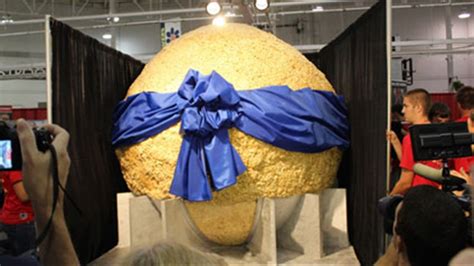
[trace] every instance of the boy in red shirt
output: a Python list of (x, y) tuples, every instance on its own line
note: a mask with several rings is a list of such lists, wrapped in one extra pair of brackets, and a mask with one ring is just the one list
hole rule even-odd
[(459, 109), (461, 113), (461, 118), (457, 119), (456, 122), (467, 122), (469, 117), (472, 110), (474, 110), (474, 88), (469, 86), (465, 86), (463, 87), (457, 91), (456, 95), (456, 99), (458, 106)]
[[(460, 122), (467, 122), (468, 129), (472, 133), (474, 133), (474, 127), (473, 123), (474, 117), (474, 87), (465, 86), (458, 90), (456, 95), (456, 99), (458, 104), (458, 107), (461, 112), (462, 117), (455, 121)], [(470, 173), (470, 168), (474, 163), (474, 156), (465, 157), (459, 158), (454, 159), (454, 167), (456, 171), (460, 172), (464, 171), (468, 176)], [(471, 179), (468, 179), (468, 184), (472, 184)]]
[(8, 237), (9, 248), (13, 256), (20, 255), (27, 251), (35, 249), (35, 237), (36, 237), (34, 221), (34, 215), (31, 203), (27, 194), (24, 189), (21, 171), (9, 171), (7, 172), (0, 172), (0, 177), (5, 194), (4, 203), (0, 215), (0, 220)]
[[(470, 156), (468, 157), (455, 158), (454, 161), (454, 168), (457, 172), (464, 173), (466, 177), (469, 177), (471, 171), (471, 167), (473, 167), (474, 165), (474, 156)], [(474, 111), (472, 111), (468, 120), (467, 121), (467, 125), (468, 129), (471, 134), (474, 133)], [(472, 179), (461, 176), (462, 177), (466, 180), (469, 185), (474, 185)], [(474, 152), (474, 145), (472, 145), (471, 148)]]
[[(415, 163), (413, 156), (410, 133), (403, 138), (402, 147), (402, 157), (400, 163), (400, 168), (402, 168), (400, 179), (390, 193), (390, 195), (403, 194), (411, 187), (421, 185), (430, 185), (439, 188), (439, 184), (429, 180), (413, 172), (413, 166)], [(404, 112), (405, 120), (413, 125), (431, 123), (428, 119), (428, 112), (430, 109), (431, 101), (429, 93), (423, 89), (415, 89), (410, 91), (404, 96), (402, 113)], [(440, 169), (442, 164), (438, 161), (423, 161), (422, 163), (428, 166)]]

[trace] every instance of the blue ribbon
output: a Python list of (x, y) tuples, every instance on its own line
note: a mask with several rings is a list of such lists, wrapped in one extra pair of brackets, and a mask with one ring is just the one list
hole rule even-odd
[(286, 86), (273, 86), (237, 92), (234, 87), (216, 72), (206, 76), (194, 70), (190, 70), (176, 93), (167, 93), (145, 92), (133, 95), (119, 103), (114, 114), (114, 126), (112, 143), (114, 147), (132, 145), (160, 133), (181, 120), (180, 132), (184, 136), (170, 192), (191, 201), (203, 201), (213, 199), (208, 177), (212, 179), (212, 186), (218, 191), (236, 183), (236, 177), (242, 174), (246, 169), (239, 155), (229, 141), (228, 128), (235, 127), (249, 135), (275, 146), (291, 151), (311, 153), (324, 151), (332, 147), (339, 147), (344, 149), (349, 146), (348, 135), (347, 112), (342, 97), (326, 91), (317, 91), (306, 88), (295, 92)]

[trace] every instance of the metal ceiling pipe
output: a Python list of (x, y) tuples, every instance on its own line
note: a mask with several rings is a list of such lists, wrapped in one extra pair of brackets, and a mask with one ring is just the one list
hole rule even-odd
[[(116, 16), (121, 18), (130, 17), (150, 16), (157, 15), (169, 15), (185, 13), (189, 13), (206, 12), (204, 8), (189, 8), (185, 9), (175, 9), (169, 10), (149, 11), (141, 12), (119, 13), (108, 14), (94, 15), (81, 16), (63, 17), (55, 18), (60, 21), (72, 21), (91, 20), (106, 19), (111, 16)], [(15, 21), (7, 25), (21, 25), (30, 24), (43, 23), (45, 19), (33, 19), (31, 20), (25, 20)]]
[[(206, 12), (204, 7), (200, 8), (190, 8), (178, 9), (160, 10), (140, 12), (106, 14), (82, 16), (62, 17), (55, 18), (58, 20), (63, 21), (75, 21), (88, 20), (105, 19), (111, 16), (117, 16), (122, 18), (131, 17), (151, 16), (156, 15), (170, 15), (188, 13), (204, 13)], [(327, 9), (320, 11), (305, 10), (301, 11), (284, 11), (271, 13), (277, 15), (294, 15), (316, 13), (346, 12), (358, 11), (362, 11), (370, 9), (370, 7), (352, 7), (346, 8)], [(429, 4), (405, 5), (401, 5), (393, 6), (394, 9), (417, 8), (443, 7), (448, 6), (467, 6), (474, 5), (474, 2), (449, 3)], [(270, 7), (283, 7), (307, 5), (317, 1), (309, 1), (307, 2), (282, 2), (272, 3)], [(43, 23), (44, 19), (34, 19), (30, 20), (26, 20), (14, 21), (8, 25), (19, 25)]]
[(474, 49), (454, 50), (440, 49), (442, 50), (436, 50), (432, 51), (428, 50), (412, 51), (407, 51), (393, 52), (393, 57), (406, 56), (411, 56), (422, 55), (426, 56), (433, 55), (443, 55), (464, 54), (472, 54), (474, 53)]

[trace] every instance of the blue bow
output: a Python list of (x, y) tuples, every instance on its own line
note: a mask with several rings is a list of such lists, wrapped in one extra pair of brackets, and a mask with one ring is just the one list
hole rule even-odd
[(215, 72), (208, 76), (202, 76), (199, 72), (191, 70), (188, 77), (178, 90), (179, 101), (178, 105), (182, 111), (181, 120), (181, 131), (184, 136), (172, 184), (170, 190), (172, 194), (179, 195), (184, 198), (196, 201), (210, 200), (212, 196), (211, 188), (208, 182), (209, 175), (216, 190), (220, 190), (236, 183), (236, 176), (242, 174), (246, 169), (240, 157), (231, 144), (229, 140), (228, 128), (232, 127), (238, 116), (237, 109), (240, 98), (231, 84), (227, 83), (224, 79)]
[(286, 150), (304, 152), (318, 152), (334, 147), (347, 148), (349, 144), (346, 111), (342, 98), (331, 92), (315, 91), (307, 88), (294, 92), (286, 86), (275, 86), (238, 92), (216, 72), (212, 72), (210, 76), (205, 76), (194, 70), (189, 70), (177, 93), (169, 93), (165, 94), (150, 92), (135, 94), (120, 102), (114, 114), (113, 142), (114, 147), (135, 144), (159, 133), (180, 121), (183, 140), (170, 192), (191, 201), (202, 201), (212, 199), (211, 186), (207, 180), (210, 176), (213, 188), (220, 190), (236, 183), (236, 177), (246, 170), (242, 160), (229, 141), (228, 129), (234, 127), (258, 139)]

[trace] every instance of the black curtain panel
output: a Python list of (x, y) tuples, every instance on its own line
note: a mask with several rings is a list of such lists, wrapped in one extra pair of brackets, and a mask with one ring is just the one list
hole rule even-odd
[(345, 152), (340, 169), (338, 179), (341, 186), (347, 188), (348, 219), (350, 240), (354, 247), (360, 262), (364, 265), (372, 265), (384, 250), (382, 217), (378, 213), (376, 208), (377, 200), (385, 195), (386, 175), (386, 149), (385, 132), (387, 121), (387, 70), (386, 39), (386, 1), (379, 1), (333, 41), (323, 48), (317, 56), (307, 56), (316, 59), (319, 67), (325, 74), (338, 93), (344, 96), (348, 107), (351, 130), (351, 148)]
[(111, 145), (112, 113), (117, 103), (124, 98), (128, 88), (141, 71), (144, 65), (130, 56), (121, 53), (56, 20), (51, 20), (50, 24), (52, 37), (52, 92), (53, 122), (62, 126), (70, 132), (69, 152), (71, 159), (71, 165), (68, 183), (66, 188), (80, 211), (76, 209), (70, 201), (66, 200), (64, 208), (66, 221), (77, 253), (82, 264), (87, 263), (98, 257), (116, 245), (118, 241), (117, 224), (116, 192), (127, 190), (118, 163)]

